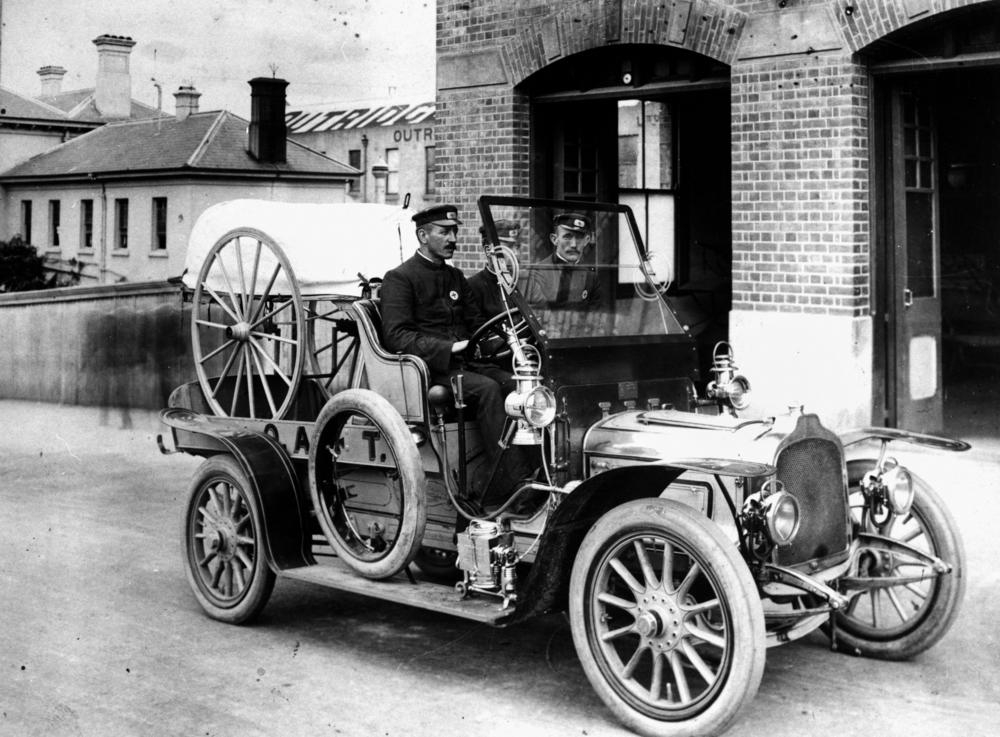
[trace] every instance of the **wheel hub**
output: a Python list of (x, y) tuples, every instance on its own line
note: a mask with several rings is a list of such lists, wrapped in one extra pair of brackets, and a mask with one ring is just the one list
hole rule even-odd
[(244, 321), (242, 321), (226, 328), (226, 333), (227, 337), (243, 342), (245, 342), (250, 339), (251, 327), (249, 323)]
[(680, 642), (684, 629), (684, 614), (674, 598), (662, 592), (646, 592), (638, 602), (639, 612), (636, 618), (635, 629), (649, 647), (662, 651), (672, 650)]
[(219, 557), (226, 561), (230, 560), (234, 557), (237, 547), (236, 543), (237, 537), (235, 526), (230, 520), (225, 520), (218, 525), (213, 531), (209, 543), (211, 549), (217, 553)]

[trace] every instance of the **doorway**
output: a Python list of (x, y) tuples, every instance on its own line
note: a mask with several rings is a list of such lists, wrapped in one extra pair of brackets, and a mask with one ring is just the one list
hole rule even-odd
[(883, 333), (885, 413), (888, 424), (920, 431), (948, 433), (963, 436), (1000, 435), (996, 412), (1000, 402), (1000, 153), (1000, 69), (999, 65), (976, 68), (947, 68), (877, 77), (876, 118), (882, 131), (882, 202), (879, 297), (885, 319)]

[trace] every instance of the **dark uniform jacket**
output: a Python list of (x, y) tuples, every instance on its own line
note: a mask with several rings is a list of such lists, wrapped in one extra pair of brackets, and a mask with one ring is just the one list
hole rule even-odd
[(598, 276), (593, 266), (569, 264), (560, 260), (554, 254), (551, 258), (532, 266), (528, 274), (525, 289), (525, 297), (532, 306), (548, 307), (553, 308), (583, 306), (596, 306), (601, 300), (601, 293)]
[(500, 288), (495, 275), (485, 268), (468, 277), (469, 286), (472, 291), (478, 307), (486, 319), (503, 312), (503, 306), (500, 296)]
[(416, 253), (410, 259), (386, 273), (380, 294), (385, 346), (391, 351), (417, 355), (425, 360), (432, 374), (445, 374), (461, 361), (450, 352), (454, 343), (468, 339), (477, 327), (486, 321), (479, 309), (466, 279), (460, 270), (447, 264), (437, 264)]

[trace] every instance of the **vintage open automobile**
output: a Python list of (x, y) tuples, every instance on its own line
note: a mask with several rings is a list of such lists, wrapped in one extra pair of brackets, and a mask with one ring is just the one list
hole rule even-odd
[[(836, 649), (889, 660), (911, 658), (937, 642), (953, 623), (963, 595), (965, 561), (957, 527), (937, 493), (891, 455), (897, 443), (955, 451), (969, 448), (962, 442), (886, 427), (834, 433), (802, 408), (756, 419), (740, 418), (750, 402), (750, 383), (737, 369), (731, 347), (720, 343), (703, 374), (693, 333), (675, 311), (668, 289), (669, 264), (643, 243), (633, 212), (627, 206), (483, 196), (478, 203), (486, 236), (483, 257), (503, 308), (475, 332), (466, 359), (509, 367), (516, 387), (505, 400), (508, 419), (499, 462), (490, 462), (460, 386), (431, 386), (423, 360), (387, 350), (383, 341), (377, 279), (417, 247), (406, 211), (379, 205), (292, 205), (237, 200), (208, 210), (194, 228), (185, 283), (197, 380), (176, 388), (162, 416), (176, 450), (205, 457), (191, 484), (184, 513), (183, 558), (193, 593), (209, 617), (232, 623), (248, 622), (262, 610), (279, 575), (505, 627), (550, 611), (567, 611), (579, 660), (595, 691), (623, 724), (645, 735), (712, 735), (724, 731), (758, 690), (768, 649), (822, 628)], [(488, 504), (508, 454), (520, 453), (536, 471), (509, 496)], [(552, 258), (554, 218), (570, 214), (579, 234), (575, 265)]]

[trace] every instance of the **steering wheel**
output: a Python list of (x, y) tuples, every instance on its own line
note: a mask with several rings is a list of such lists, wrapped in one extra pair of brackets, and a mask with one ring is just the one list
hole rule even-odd
[[(512, 355), (512, 350), (507, 342), (507, 334), (504, 326), (508, 324), (508, 312), (501, 312), (484, 322), (470, 337), (468, 346), (465, 350), (466, 360), (494, 363), (507, 359)], [(527, 321), (517, 307), (511, 307), (509, 312), (515, 334), (520, 341), (530, 339), (532, 335)]]

